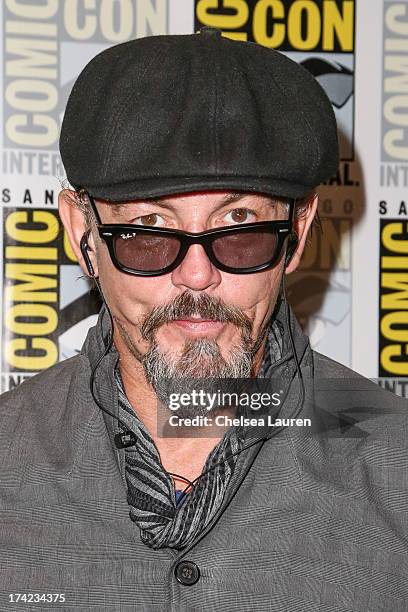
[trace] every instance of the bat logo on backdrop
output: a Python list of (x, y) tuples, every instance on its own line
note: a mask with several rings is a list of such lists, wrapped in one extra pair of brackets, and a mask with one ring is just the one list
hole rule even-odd
[(340, 109), (346, 105), (354, 92), (354, 72), (342, 64), (335, 62), (331, 62), (325, 59), (315, 58), (309, 58), (299, 63), (313, 75), (325, 91), (333, 106)]

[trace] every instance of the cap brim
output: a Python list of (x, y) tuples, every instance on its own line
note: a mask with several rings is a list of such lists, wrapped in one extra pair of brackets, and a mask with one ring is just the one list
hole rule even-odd
[(151, 179), (146, 179), (117, 184), (103, 185), (74, 185), (77, 189), (84, 188), (95, 198), (113, 202), (126, 201), (159, 197), (181, 193), (188, 193), (198, 191), (234, 190), (261, 193), (283, 197), (294, 198), (302, 198), (316, 186), (307, 186), (285, 181), (268, 179), (260, 177), (241, 177), (219, 176), (217, 177), (163, 177)]

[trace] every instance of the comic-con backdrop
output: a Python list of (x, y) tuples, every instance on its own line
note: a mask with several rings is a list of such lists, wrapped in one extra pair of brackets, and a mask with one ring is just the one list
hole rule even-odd
[(325, 89), (337, 116), (342, 158), (337, 174), (320, 189), (321, 232), (315, 229), (300, 270), (289, 279), (290, 300), (315, 349), (374, 379), (401, 395), (408, 396), (408, 1), (390, 0), (2, 0), (2, 125), (1, 138), (2, 268), (1, 393), (19, 384), (27, 377), (79, 352), (89, 327), (95, 323), (100, 304), (81, 271), (62, 228), (57, 211), (57, 197), (65, 178), (58, 152), (58, 134), (68, 94), (80, 70), (95, 54), (112, 45), (137, 37), (169, 33), (192, 33), (204, 25), (220, 28), (225, 36), (278, 49), (308, 69)]

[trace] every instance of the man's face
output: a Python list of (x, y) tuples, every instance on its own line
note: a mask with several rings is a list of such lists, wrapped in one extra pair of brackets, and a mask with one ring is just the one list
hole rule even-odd
[[(283, 256), (271, 270), (250, 274), (231, 274), (219, 270), (210, 261), (201, 245), (191, 245), (181, 264), (170, 273), (155, 277), (141, 277), (130, 275), (115, 268), (105, 244), (94, 230), (88, 244), (95, 253), (90, 254), (106, 300), (115, 321), (115, 345), (121, 355), (144, 365), (148, 380), (160, 375), (169, 376), (205, 377), (210, 376), (244, 377), (250, 375), (254, 354), (277, 299), (283, 267)], [(118, 206), (102, 201), (95, 201), (102, 223), (135, 223), (150, 227), (173, 228), (196, 233), (210, 229), (262, 221), (286, 219), (288, 215), (287, 205), (264, 195), (219, 191), (170, 196), (154, 201), (136, 201)], [(77, 228), (77, 236), (83, 231)]]

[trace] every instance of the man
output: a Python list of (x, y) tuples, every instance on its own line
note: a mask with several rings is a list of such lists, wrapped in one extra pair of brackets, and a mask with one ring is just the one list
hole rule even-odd
[[(42, 373), (1, 398), (3, 448), (1, 508), (2, 606), (27, 606), (12, 593), (32, 593), (31, 603), (41, 609), (138, 610), (406, 611), (408, 607), (406, 512), (406, 403), (311, 349), (285, 299), (284, 277), (297, 269), (317, 207), (316, 186), (335, 172), (338, 161), (336, 127), (331, 105), (320, 87), (304, 69), (277, 52), (253, 44), (227, 40), (212, 28), (193, 35), (152, 37), (112, 47), (92, 60), (77, 79), (67, 105), (60, 141), (62, 157), (72, 189), (61, 191), (59, 213), (83, 271), (95, 280), (105, 302), (97, 323), (89, 332), (80, 354)], [(183, 390), (191, 397), (198, 379), (226, 390), (237, 380), (239, 390), (274, 387), (279, 409), (270, 405), (262, 414), (282, 419), (252, 425), (240, 420), (239, 406), (226, 406), (217, 398), (213, 413), (205, 405), (182, 401)], [(178, 398), (180, 409), (174, 424), (171, 402)], [(204, 417), (195, 429), (187, 429), (196, 416)], [(300, 424), (314, 421), (310, 432)]]

